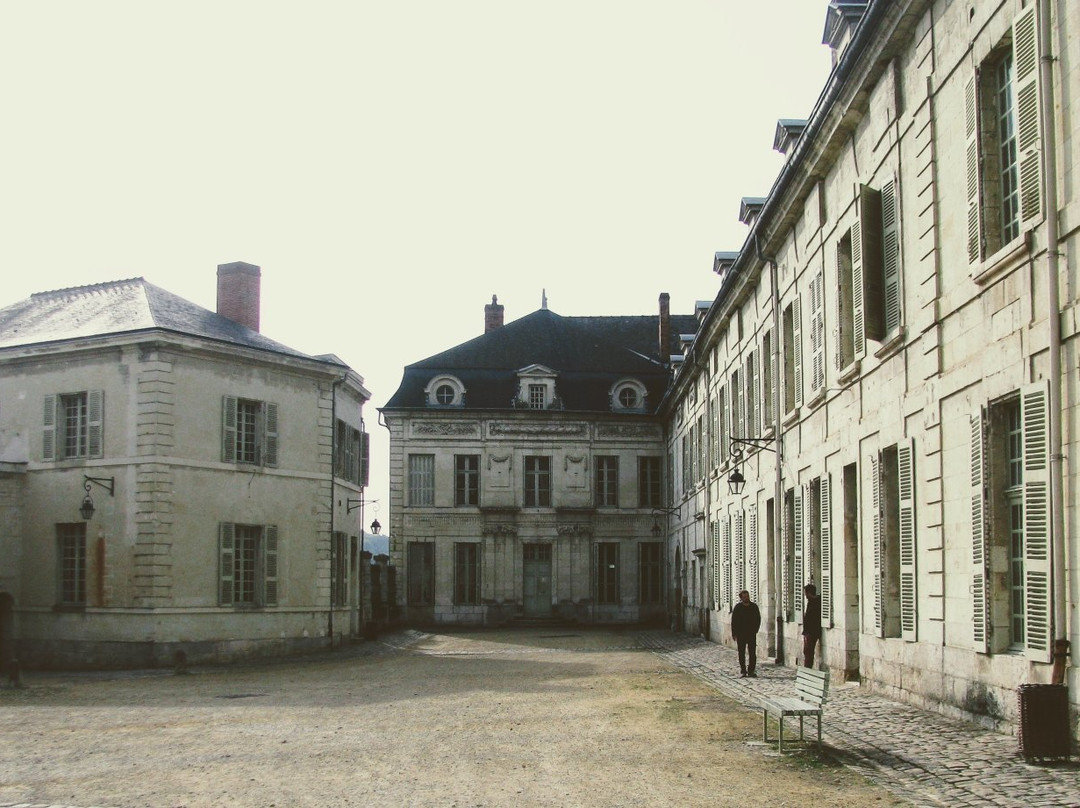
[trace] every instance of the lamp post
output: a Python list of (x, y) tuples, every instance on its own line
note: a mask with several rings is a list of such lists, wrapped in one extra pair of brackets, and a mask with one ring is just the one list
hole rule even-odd
[[(363, 510), (365, 503), (363, 496), (358, 499), (346, 499), (347, 514), (358, 508), (360, 509), (360, 542), (357, 574), (359, 579), (358, 583), (359, 617), (359, 632), (361, 636), (365, 636), (365, 573), (370, 571), (364, 569), (364, 558), (365, 534), (363, 526)], [(377, 535), (381, 529), (381, 525), (376, 517), (369, 526), (373, 535)], [(373, 500), (372, 504), (377, 504), (379, 500)]]
[(110, 496), (115, 496), (114, 492), (115, 484), (115, 477), (105, 478), (97, 478), (84, 475), (84, 486), (85, 494), (82, 500), (79, 510), (81, 516), (84, 520), (89, 521), (95, 512), (95, 506), (91, 494), (91, 489), (93, 483), (107, 490)]

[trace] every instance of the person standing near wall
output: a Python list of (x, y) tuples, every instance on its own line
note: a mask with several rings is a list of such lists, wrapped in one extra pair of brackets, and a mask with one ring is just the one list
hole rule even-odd
[[(742, 677), (756, 677), (756, 635), (760, 627), (761, 620), (759, 608), (755, 603), (751, 601), (748, 590), (742, 590), (739, 594), (739, 601), (733, 608), (731, 614), (731, 626), (733, 636), (737, 643), (738, 653), (741, 672)], [(749, 660), (747, 665), (746, 653), (749, 648)]]
[(802, 629), (803, 641), (803, 665), (808, 668), (814, 668), (815, 653), (817, 645), (821, 637), (821, 613), (820, 598), (817, 593), (815, 584), (808, 584), (803, 588), (806, 599), (806, 604), (803, 615), (803, 625)]

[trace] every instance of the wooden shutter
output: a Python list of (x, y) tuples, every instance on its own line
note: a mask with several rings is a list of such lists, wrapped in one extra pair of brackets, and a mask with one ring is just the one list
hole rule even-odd
[(805, 579), (804, 575), (805, 567), (804, 548), (806, 544), (804, 533), (806, 526), (803, 511), (804, 503), (809, 503), (809, 498), (805, 496), (804, 487), (796, 486), (794, 490), (793, 560), (792, 566), (793, 578), (792, 595), (794, 603), (795, 622), (801, 622), (803, 613), (804, 595), (803, 590)]
[(970, 416), (970, 497), (972, 564), (972, 640), (974, 650), (981, 653), (989, 653), (989, 619), (988, 560), (986, 505), (986, 409), (981, 408)]
[(851, 227), (852, 295), (852, 339), (854, 359), (862, 359), (866, 354), (864, 270), (862, 240), (862, 227), (860, 221), (856, 221)]
[(746, 588), (746, 568), (745, 561), (746, 547), (745, 512), (740, 510), (735, 513), (734, 546), (734, 594), (732, 600), (737, 599), (737, 594)]
[(222, 462), (229, 463), (236, 462), (237, 397), (224, 396), (222, 407)]
[(802, 339), (801, 334), (802, 327), (801, 318), (801, 301), (800, 296), (796, 296), (792, 302), (792, 349), (794, 396), (795, 407), (801, 406), (803, 401)]
[(791, 609), (791, 574), (792, 552), (792, 529), (788, 519), (786, 498), (786, 494), (781, 507), (780, 516), (782, 553), (781, 584), (782, 588), (781, 596), (782, 600), (782, 619), (786, 621), (790, 619)]
[[(360, 470), (359, 485), (366, 487), (369, 485), (370, 454), (370, 435), (366, 431), (360, 433)], [(477, 466), (477, 473), (479, 473), (479, 466)]]
[(751, 505), (748, 510), (748, 534), (747, 538), (748, 562), (748, 584), (747, 588), (753, 601), (757, 602), (759, 595), (759, 575), (758, 524), (757, 505)]
[(721, 607), (721, 579), (720, 554), (719, 523), (714, 520), (711, 525), (712, 574), (713, 578), (712, 584), (714, 608), (718, 611)]
[(219, 606), (229, 606), (233, 604), (234, 560), (235, 548), (235, 525), (231, 523), (220, 523), (219, 528)]
[(900, 276), (900, 250), (897, 184), (894, 178), (882, 188), (881, 195), (883, 283), (884, 334), (893, 335), (900, 327), (902, 314)]
[(1029, 658), (1043, 662), (1051, 662), (1051, 577), (1049, 535), (1049, 440), (1048, 384), (1044, 381), (1021, 390), (1021, 415), (1023, 430), (1023, 504), (1025, 559), (1025, 621), (1026, 625), (1025, 650)]
[(1031, 5), (1018, 15), (1013, 25), (1013, 50), (1015, 77), (1014, 81), (1018, 172), (1021, 219), (1025, 222), (1038, 218), (1042, 212), (1040, 115), (1039, 104), (1039, 56), (1035, 6)]
[(274, 525), (269, 525), (264, 528), (264, 549), (263, 553), (264, 567), (263, 573), (264, 577), (264, 606), (276, 606), (278, 601), (278, 527)]
[(812, 280), (810, 285), (811, 303), (810, 339), (811, 343), (812, 365), (811, 372), (812, 376), (811, 390), (816, 391), (824, 387), (825, 371), (824, 320), (824, 273), (818, 273)]
[(771, 418), (770, 427), (774, 427), (780, 410), (778, 375), (779, 342), (780, 334), (770, 331), (770, 351), (768, 359), (770, 366), (770, 388), (768, 392), (770, 399), (770, 412)]
[(752, 377), (748, 379), (750, 385), (753, 392), (752, 398), (753, 404), (753, 409), (750, 415), (752, 420), (751, 431), (751, 436), (761, 435), (764, 431), (761, 425), (761, 391), (760, 378), (761, 374), (760, 367), (762, 359), (760, 351), (751, 352), (752, 364)]
[(57, 395), (49, 394), (44, 397), (43, 406), (42, 460), (47, 462), (56, 460), (56, 426), (58, 418), (57, 413)]
[(264, 403), (265, 414), (264, 421), (264, 442), (265, 450), (263, 464), (269, 467), (276, 467), (278, 463), (278, 405), (274, 403)]
[(88, 426), (88, 458), (99, 459), (104, 456), (103, 443), (104, 397), (104, 392), (99, 390), (92, 390), (87, 392)]
[(917, 552), (915, 496), (915, 462), (913, 441), (909, 440), (897, 446), (899, 496), (898, 501), (899, 511), (900, 601), (900, 620), (903, 639), (914, 642), (917, 638), (917, 569), (916, 562)]
[(883, 590), (883, 526), (881, 478), (882, 464), (880, 455), (872, 455), (871, 459), (872, 521), (873, 564), (872, 578), (873, 582), (874, 617), (874, 627), (876, 636), (884, 637)]
[(731, 540), (731, 529), (730, 518), (726, 516), (721, 520), (721, 533), (722, 571), (723, 575), (721, 596), (723, 604), (728, 605), (732, 603), (732, 563)]
[(830, 477), (827, 473), (819, 479), (819, 500), (821, 571), (820, 591), (822, 623), (824, 627), (832, 627), (832, 587), (831, 564), (832, 551), (831, 518), (831, 500)]
[[(868, 186), (860, 186), (859, 221), (861, 232), (862, 286), (863, 308), (862, 326), (865, 338), (881, 341), (885, 337), (884, 316), (883, 217), (882, 193)], [(855, 246), (853, 237), (853, 262), (855, 259)]]
[(982, 179), (980, 127), (980, 112), (978, 100), (979, 74), (977, 70), (966, 82), (964, 94), (966, 173), (967, 229), (967, 250), (969, 262), (975, 262), (981, 260), (983, 248), (981, 213), (981, 183)]

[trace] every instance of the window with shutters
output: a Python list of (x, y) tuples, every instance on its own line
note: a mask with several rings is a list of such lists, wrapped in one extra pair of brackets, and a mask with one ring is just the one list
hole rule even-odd
[(57, 605), (64, 607), (81, 607), (86, 605), (87, 587), (86, 522), (66, 523), (56, 525), (58, 567), (57, 572), (58, 592)]
[(775, 423), (775, 406), (776, 402), (774, 357), (773, 356), (773, 335), (771, 330), (765, 333), (762, 340), (761, 359), (762, 393), (762, 420), (763, 426), (766, 431), (773, 428)]
[(467, 455), (455, 455), (455, 506), (479, 506), (480, 470), (480, 456), (473, 454)]
[(458, 542), (454, 544), (455, 560), (454, 603), (460, 605), (474, 605), (480, 603), (480, 559), (479, 544), (474, 542)]
[(335, 428), (335, 475), (352, 483), (363, 486), (367, 486), (367, 476), (369, 445), (368, 434), (338, 419)]
[(974, 263), (987, 259), (1021, 236), (1025, 224), (1041, 218), (1042, 208), (1037, 29), (1034, 5), (1017, 15), (1009, 34), (978, 68), (965, 85), (964, 123), (966, 140), (968, 258)]
[(413, 506), (432, 506), (434, 502), (435, 480), (435, 454), (409, 454), (408, 459), (408, 505)]
[(618, 507), (619, 471), (618, 456), (596, 456), (595, 461), (595, 494), (597, 507)]
[(820, 272), (810, 280), (810, 349), (811, 353), (810, 380), (810, 388), (813, 398), (817, 398), (825, 393), (825, 348), (824, 331), (825, 327), (824, 306), (824, 273)]
[(738, 369), (732, 373), (730, 382), (731, 402), (730, 422), (732, 435), (745, 436), (749, 435), (744, 425), (743, 415), (744, 411), (743, 390), (741, 385), (742, 373)]
[(873, 513), (872, 517), (874, 624), (875, 632), (882, 637), (900, 637), (913, 641), (917, 638), (916, 565), (917, 548), (914, 499), (915, 475), (913, 442), (907, 441), (887, 448), (871, 459)]
[(803, 402), (801, 300), (798, 296), (784, 308), (782, 320), (783, 336), (783, 384), (784, 394), (783, 409), (785, 414), (793, 413)]
[(223, 606), (244, 607), (265, 607), (278, 605), (278, 528), (272, 525), (249, 525), (229, 523), (222, 523), (219, 527), (219, 604)]
[(104, 395), (102, 391), (82, 391), (62, 394), (52, 394), (44, 397), (43, 412), (42, 455), (44, 461), (59, 461), (71, 459), (103, 458)]
[(654, 605), (663, 603), (662, 583), (663, 579), (663, 542), (643, 542), (638, 545), (639, 595), (639, 605)]
[(758, 357), (755, 351), (750, 351), (746, 360), (744, 373), (745, 377), (745, 413), (746, 435), (752, 437), (761, 435), (759, 399), (758, 390), (759, 380)]
[(976, 649), (983, 652), (1023, 652), (1035, 660), (1049, 661), (1049, 596), (1047, 401), (1047, 385), (1041, 382), (972, 414), (971, 425), (973, 642)]
[(222, 462), (276, 467), (278, 463), (278, 409), (276, 404), (226, 395), (223, 399)]

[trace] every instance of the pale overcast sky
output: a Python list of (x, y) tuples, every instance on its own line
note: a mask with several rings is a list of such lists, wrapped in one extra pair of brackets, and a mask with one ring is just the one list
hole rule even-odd
[(807, 118), (829, 74), (829, 50), (821, 43), (827, 0), (333, 0), (308, 2), (0, 0), (0, 103), (4, 118), (0, 156), (0, 308), (40, 291), (140, 276), (209, 309), (215, 308), (216, 264), (241, 260), (262, 266), (262, 333), (305, 353), (336, 353), (363, 375), (374, 397), (366, 415), (373, 442), (372, 499), (381, 499), (380, 520), (388, 525), (386, 437), (375, 412), (395, 390), (403, 367), (482, 333), (484, 305), (497, 293), (509, 321), (539, 309), (544, 288), (552, 311), (565, 315), (652, 314), (662, 291), (671, 293), (673, 313), (691, 313), (694, 301), (714, 298), (713, 252), (740, 249), (748, 230), (736, 219), (742, 196), (766, 196), (783, 162), (771, 148), (777, 118)]

